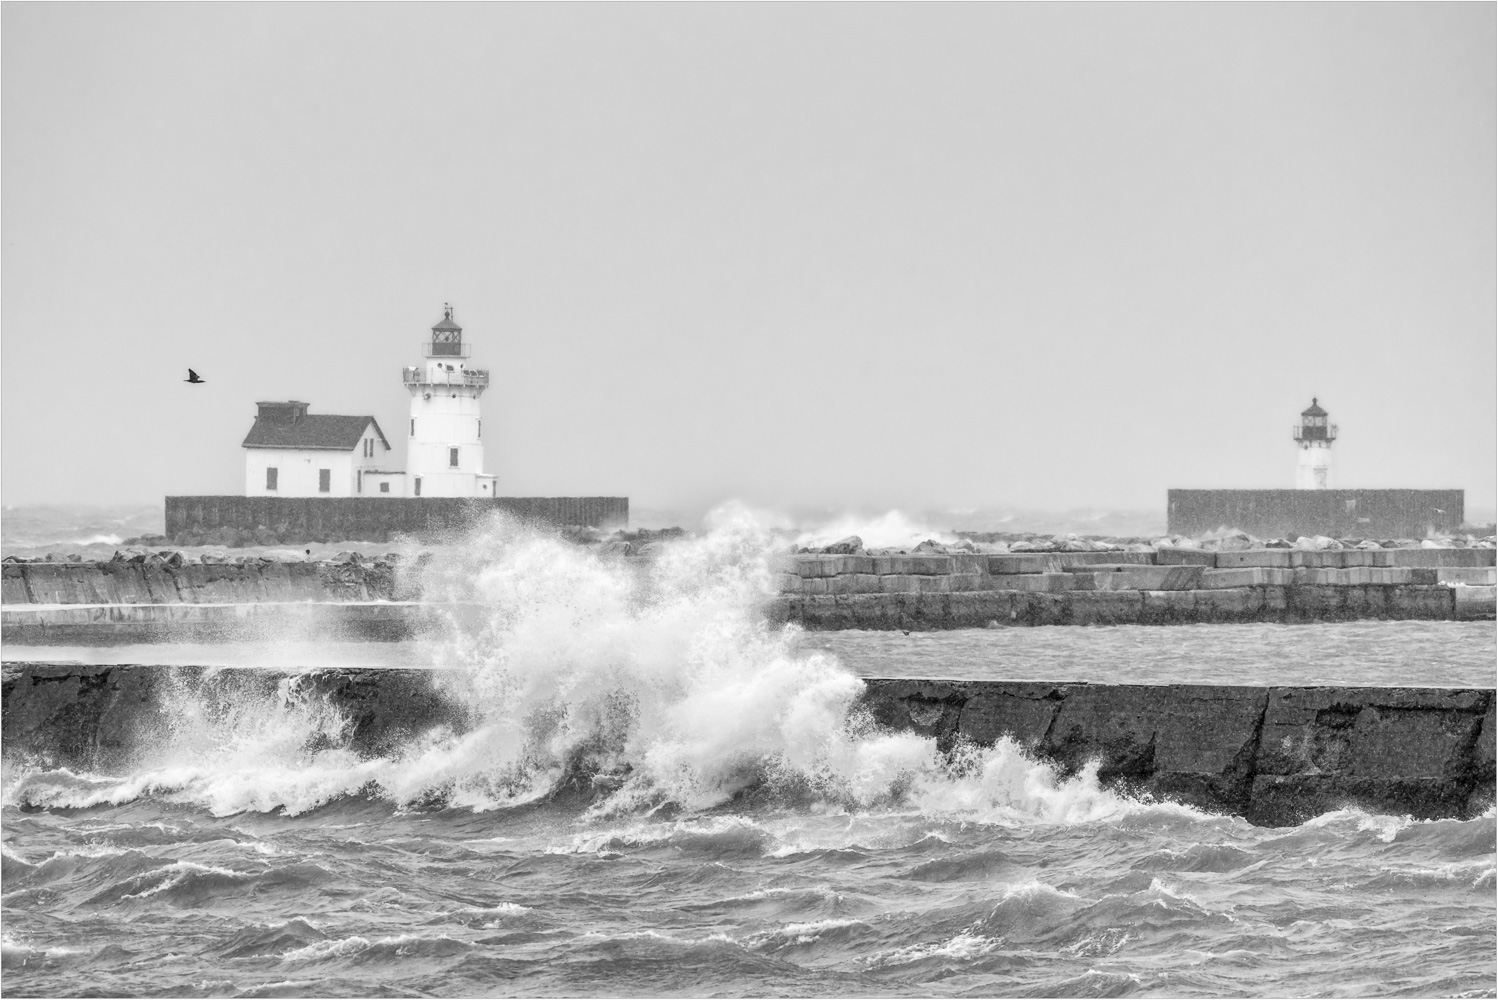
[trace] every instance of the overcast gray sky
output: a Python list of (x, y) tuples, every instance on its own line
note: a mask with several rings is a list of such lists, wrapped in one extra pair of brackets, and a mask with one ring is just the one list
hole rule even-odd
[[(1469, 508), (1495, 504), (1495, 6), (1491, 4), (850, 5), (8, 4), (3, 7), (3, 498), (6, 503), (157, 501), (166, 493), (242, 493), (244, 439), (258, 399), (306, 399), (317, 413), (375, 414), (402, 458), (407, 397), (399, 375), (449, 300), (493, 386), (483, 399), (489, 468), (509, 495), (628, 495), (637, 506), (694, 507), (735, 496), (757, 504), (1163, 508), (1166, 487), (1287, 487), (1295, 482), (1290, 426), (1315, 394), (1338, 424), (1336, 486), (1466, 488)], [(183, 384), (188, 365), (209, 384)]]

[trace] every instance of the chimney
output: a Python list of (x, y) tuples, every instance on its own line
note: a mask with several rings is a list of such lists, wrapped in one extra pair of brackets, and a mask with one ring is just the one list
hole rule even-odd
[(309, 404), (305, 402), (293, 401), (263, 401), (257, 403), (258, 411), (257, 420), (274, 425), (294, 425), (306, 414)]

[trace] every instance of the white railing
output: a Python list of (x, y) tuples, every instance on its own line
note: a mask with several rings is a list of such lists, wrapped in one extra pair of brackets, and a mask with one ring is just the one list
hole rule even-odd
[(455, 365), (455, 371), (432, 370), (423, 365), (403, 368), (403, 384), (421, 384), (479, 386), (487, 386), (489, 382), (489, 371), (483, 370), (463, 369)]
[(1314, 425), (1294, 424), (1292, 428), (1292, 438), (1297, 441), (1314, 441), (1318, 440), (1333, 441), (1337, 438), (1338, 429), (1337, 425)]

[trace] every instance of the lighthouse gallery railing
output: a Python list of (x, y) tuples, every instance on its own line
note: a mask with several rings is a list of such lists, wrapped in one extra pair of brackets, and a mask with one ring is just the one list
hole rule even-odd
[(489, 385), (489, 374), (488, 370), (459, 369), (452, 371), (431, 371), (425, 366), (403, 367), (403, 384), (422, 384), (484, 386)]
[(1336, 424), (1319, 426), (1315, 425), (1294, 424), (1292, 428), (1292, 438), (1297, 441), (1334, 441), (1337, 437), (1338, 428)]

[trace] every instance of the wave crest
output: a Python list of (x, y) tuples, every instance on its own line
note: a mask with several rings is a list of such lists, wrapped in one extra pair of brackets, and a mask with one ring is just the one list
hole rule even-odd
[(112, 807), (143, 796), (204, 807), (217, 816), (247, 811), (300, 814), (352, 796), (379, 799), (397, 808), (505, 808), (545, 802), (577, 805), (588, 819), (704, 811), (730, 804), (783, 806), (817, 802), (858, 810), (908, 804), (931, 815), (959, 815), (989, 822), (1090, 822), (1127, 813), (1133, 805), (1100, 787), (1091, 771), (1064, 781), (1008, 743), (947, 758), (928, 737), (880, 729), (855, 709), (865, 684), (828, 653), (797, 651), (797, 628), (771, 628), (759, 607), (771, 594), (771, 562), (777, 543), (763, 519), (736, 504), (715, 511), (704, 534), (663, 544), (653, 560), (612, 559), (498, 515), (442, 559), (412, 564), (423, 594), (468, 609), (432, 638), (435, 682), (462, 719), (371, 752), (353, 745), (349, 715), (294, 678), (275, 686), (186, 684), (171, 693), (168, 722), (140, 738), (126, 775), (79, 775), (64, 771), (7, 771), (6, 801), (33, 808)]

